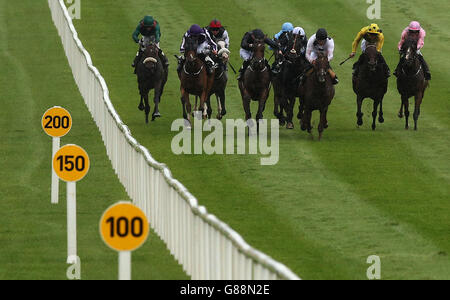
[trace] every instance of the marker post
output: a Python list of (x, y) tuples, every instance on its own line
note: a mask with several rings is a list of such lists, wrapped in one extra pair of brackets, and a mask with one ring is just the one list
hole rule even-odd
[(88, 172), (90, 165), (89, 157), (84, 149), (76, 145), (70, 144), (64, 146), (57, 151), (53, 158), (53, 169), (59, 178), (67, 182), (67, 229), (68, 253), (67, 264), (75, 264), (77, 260), (77, 245), (76, 214), (76, 182), (82, 179)]
[(112, 249), (118, 251), (118, 257), (119, 271), (118, 280), (131, 280), (131, 253), (142, 245), (147, 239), (149, 231), (149, 226), (147, 218), (141, 209), (129, 202), (120, 202), (109, 207), (104, 213), (100, 221), (100, 233), (104, 242)]
[[(60, 148), (60, 138), (66, 135), (70, 130), (72, 126), (72, 118), (70, 114), (67, 110), (63, 108), (58, 106), (54, 106), (46, 111), (43, 116), (41, 122), (43, 130), (50, 136), (52, 137), (52, 158)], [(51, 204), (58, 204), (59, 192), (59, 180), (56, 172), (52, 169), (51, 192)]]

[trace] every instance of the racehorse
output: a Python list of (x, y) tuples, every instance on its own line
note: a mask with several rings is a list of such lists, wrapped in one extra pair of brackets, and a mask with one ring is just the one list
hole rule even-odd
[(152, 115), (152, 121), (161, 116), (159, 110), (159, 105), (168, 76), (168, 70), (164, 69), (158, 54), (159, 49), (154, 41), (153, 41), (145, 48), (143, 56), (137, 66), (136, 71), (138, 83), (138, 87), (140, 94), (140, 102), (138, 108), (140, 110), (145, 110), (145, 119), (148, 124), (148, 117), (150, 110), (148, 95), (151, 89), (154, 89), (154, 102), (155, 106)]
[(316, 110), (320, 110), (320, 120), (318, 128), (319, 134), (319, 140), (321, 139), (324, 129), (328, 127), (327, 114), (328, 106), (330, 105), (335, 93), (335, 90), (333, 85), (331, 76), (327, 70), (330, 68), (327, 56), (324, 52), (320, 51), (318, 53), (318, 57), (313, 65), (312, 71), (308, 71), (306, 76), (307, 76), (304, 84), (300, 84), (299, 92), (304, 101), (304, 114), (301, 120), (301, 130), (307, 130), (311, 135), (311, 128), (312, 130), (311, 121), (312, 111)]
[(379, 63), (379, 55), (376, 45), (370, 43), (366, 48), (365, 52), (361, 54), (363, 59), (358, 72), (357, 76), (353, 76), (353, 89), (357, 97), (357, 125), (360, 126), (363, 124), (363, 114), (361, 110), (362, 103), (365, 98), (371, 98), (374, 102), (372, 115), (373, 119), (372, 126), (372, 130), (376, 130), (376, 121), (378, 104), (380, 107), (378, 122), (382, 123), (384, 122), (382, 106), (382, 102), (385, 94), (386, 94), (388, 85), (388, 79), (385, 75), (384, 65)]
[(256, 116), (257, 126), (259, 120), (263, 118), (263, 112), (265, 108), (266, 101), (269, 95), (271, 84), (271, 79), (270, 70), (264, 57), (265, 45), (264, 40), (254, 39), (253, 55), (245, 72), (242, 79), (239, 82), (239, 86), (244, 108), (246, 121), (247, 120), (251, 119), (250, 102), (251, 100), (258, 101), (259, 104)]
[(197, 56), (198, 41), (194, 38), (186, 38), (185, 43), (185, 54), (186, 60), (181, 70), (178, 74), (180, 81), (181, 102), (183, 110), (183, 116), (190, 124), (191, 106), (189, 98), (189, 93), (200, 97), (200, 106), (203, 118), (206, 119), (207, 115), (207, 105), (206, 103), (207, 97), (213, 85), (215, 72), (208, 76), (205, 63)]
[(287, 114), (287, 119), (286, 129), (294, 129), (293, 120), (293, 113), (296, 97), (299, 97), (300, 106), (299, 109), (299, 119), (301, 119), (303, 110), (303, 101), (300, 97), (298, 87), (300, 83), (300, 77), (306, 66), (306, 59), (303, 54), (305, 49), (302, 49), (302, 44), (297, 40), (298, 34), (295, 38), (291, 38), (288, 46), (290, 49), (286, 54), (281, 73), (281, 82), (282, 92), (281, 103)]
[(417, 123), (420, 112), (420, 106), (424, 97), (424, 93), (428, 85), (428, 81), (425, 80), (424, 73), (422, 66), (418, 57), (417, 48), (417, 42), (413, 40), (409, 39), (403, 44), (402, 51), (402, 56), (400, 59), (400, 66), (397, 79), (397, 88), (401, 96), (402, 101), (398, 117), (403, 118), (403, 107), (405, 111), (405, 129), (409, 129), (409, 125), (408, 121), (409, 115), (409, 98), (415, 96), (415, 107), (413, 115), (414, 123), (414, 130), (417, 130)]
[[(225, 46), (225, 41), (218, 41), (218, 46), (219, 50), (217, 56), (218, 57), (217, 68), (215, 74), (213, 85), (209, 93), (206, 101), (207, 105), (207, 115), (210, 120), (212, 113), (212, 109), (210, 99), (212, 95), (216, 95), (217, 105), (217, 109), (218, 111), (216, 117), (217, 119), (221, 120), (226, 113), (225, 100), (225, 90), (227, 85), (228, 79), (227, 64), (229, 57), (230, 52)], [(197, 108), (198, 97), (196, 95), (195, 101), (194, 112)]]

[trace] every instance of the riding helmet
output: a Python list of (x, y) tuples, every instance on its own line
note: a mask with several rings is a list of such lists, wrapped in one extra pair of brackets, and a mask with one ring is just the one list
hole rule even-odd
[(259, 29), (256, 29), (252, 31), (253, 36), (257, 39), (261, 39), (261, 40), (265, 38), (265, 36), (263, 32)]
[(151, 16), (145, 16), (143, 20), (143, 25), (146, 27), (150, 27), (154, 25), (154, 18)]
[(377, 24), (371, 24), (369, 27), (368, 32), (374, 34), (380, 34), (381, 32), (381, 30)]
[(321, 28), (317, 31), (316, 35), (316, 39), (319, 40), (326, 40), (328, 36), (328, 34), (326, 30), (322, 28)]
[(211, 21), (209, 25), (210, 28), (221, 28), (222, 26), (221, 22), (219, 20), (215, 19)]
[(199, 35), (203, 33), (204, 33), (204, 31), (199, 25), (195, 24), (191, 26), (188, 32), (190, 36), (191, 35)]

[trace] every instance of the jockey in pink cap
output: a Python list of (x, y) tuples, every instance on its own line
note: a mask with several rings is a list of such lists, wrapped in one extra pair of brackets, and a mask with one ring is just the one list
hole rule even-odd
[[(416, 21), (412, 21), (409, 26), (404, 29), (401, 36), (401, 39), (398, 45), (398, 50), (401, 51), (404, 43), (407, 39), (412, 39), (417, 41), (417, 48), (420, 60), (422, 64), (424, 70), (425, 80), (431, 80), (431, 76), (430, 71), (428, 65), (425, 61), (421, 52), (420, 49), (422, 49), (424, 45), (424, 39), (426, 35), (425, 30), (421, 27), (420, 23)], [(396, 69), (394, 75), (397, 76), (399, 67), (401, 62), (401, 59)]]

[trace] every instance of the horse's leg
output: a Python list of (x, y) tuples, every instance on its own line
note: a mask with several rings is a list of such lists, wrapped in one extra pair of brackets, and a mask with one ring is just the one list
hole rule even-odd
[(378, 107), (379, 103), (380, 103), (378, 99), (376, 99), (375, 101), (374, 99), (373, 106), (372, 118), (373, 116), (372, 130), (375, 130), (376, 128), (376, 119), (378, 112)]
[(194, 114), (197, 110), (198, 112), (197, 102), (198, 104), (198, 96), (195, 96), (195, 103), (194, 108), (192, 114), (192, 116), (196, 116)]
[(220, 120), (222, 119), (222, 110), (221, 97), (217, 94), (219, 94), (219, 92), (215, 94), (217, 103), (217, 108), (218, 112), (216, 116), (217, 119)]
[(208, 119), (211, 119), (212, 112), (212, 108), (210, 100), (210, 97), (212, 96), (208, 96), (206, 102), (207, 109), (207, 113)]
[(320, 110), (320, 120), (318, 128), (319, 134), (319, 141), (321, 140), (323, 132), (325, 128), (325, 125), (327, 121), (326, 119), (327, 111), (328, 108), (326, 107)]
[(150, 106), (148, 98), (149, 98), (148, 94), (147, 92), (144, 96), (145, 106), (145, 118), (147, 125), (148, 123), (148, 117), (150, 110)]
[(401, 105), (398, 115), (399, 118), (403, 118), (403, 100), (401, 100)]
[(138, 106), (138, 109), (141, 111), (143, 111), (145, 107), (143, 101), (144, 97), (141, 91), (140, 94), (140, 102)]
[(409, 115), (409, 100), (407, 96), (402, 96), (402, 101), (404, 109), (405, 121), (405, 129), (409, 129), (409, 125), (408, 121)]
[(199, 108), (202, 113), (202, 115), (203, 119), (207, 119), (208, 115), (207, 101), (208, 95), (206, 90), (204, 90), (201, 95), (200, 99), (200, 103)]
[(162, 90), (162, 84), (159, 84), (161, 85), (155, 87), (154, 92), (154, 110), (152, 114), (152, 121), (161, 116), (159, 112), (159, 106)]
[(222, 117), (220, 119), (227, 113), (226, 110), (225, 101), (226, 103), (225, 93), (225, 89), (221, 89), (218, 93), (219, 99), (220, 100), (221, 114)]
[(186, 121), (187, 119), (187, 114), (185, 104), (183, 95), (182, 94), (181, 98), (180, 98), (183, 110), (183, 117)]
[(293, 111), (296, 99), (295, 96), (290, 96), (286, 99), (288, 99), (287, 103), (288, 105), (287, 110), (288, 108), (287, 115), (287, 121), (286, 128), (288, 129), (292, 129), (294, 128), (293, 119)]
[(423, 97), (423, 93), (419, 92), (415, 97), (415, 107), (413, 115), (414, 123), (414, 130), (417, 130), (417, 124), (418, 118), (420, 114), (420, 107)]
[(363, 121), (362, 116), (363, 118), (363, 112), (362, 114), (361, 108), (363, 100), (363, 98), (361, 96), (357, 95), (357, 114), (356, 112), (357, 120), (357, 125), (358, 127), (362, 125), (363, 125)]
[(380, 104), (379, 117), (378, 119), (379, 123), (384, 123), (383, 112), (382, 105), (383, 101), (383, 97), (385, 96), (382, 96), (379, 103)]
[(302, 98), (300, 96), (299, 98), (299, 111), (297, 115), (297, 117), (300, 121), (303, 117), (304, 111), (304, 102)]

